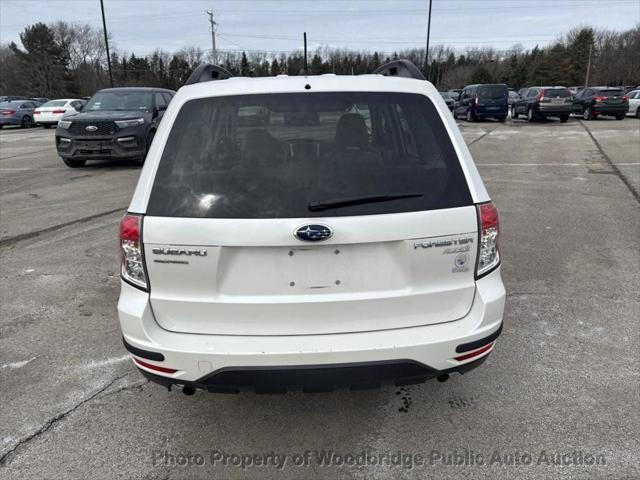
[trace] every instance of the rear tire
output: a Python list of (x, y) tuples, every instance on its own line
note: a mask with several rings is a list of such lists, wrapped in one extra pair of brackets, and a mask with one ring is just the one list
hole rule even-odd
[(639, 106), (636, 110), (635, 117), (640, 119), (640, 108)]
[(534, 122), (536, 118), (534, 113), (533, 108), (529, 107), (527, 111), (527, 119), (529, 123)]
[(26, 115), (22, 118), (21, 123), (21, 128), (29, 128), (33, 127), (33, 120), (30, 116)]
[(42, 124), (45, 129), (49, 129), (53, 126), (50, 124)]
[(584, 120), (593, 120), (594, 118), (593, 112), (591, 108), (592, 107), (586, 107), (583, 109), (583, 113), (582, 115)]
[(501, 123), (505, 123), (506, 121), (506, 116), (501, 116), (503, 117), (498, 117), (498, 121)]
[(560, 116), (560, 122), (562, 123), (566, 123), (568, 121), (569, 117), (569, 115), (564, 115)]
[(625, 118), (625, 114), (619, 114), (615, 116), (616, 120), (624, 120)]
[(516, 110), (515, 106), (512, 106), (511, 109), (511, 118), (513, 119), (517, 119), (519, 115)]
[(86, 162), (86, 160), (82, 160), (72, 159), (62, 157), (62, 159), (65, 164), (66, 165), (71, 168), (80, 168), (85, 166)]

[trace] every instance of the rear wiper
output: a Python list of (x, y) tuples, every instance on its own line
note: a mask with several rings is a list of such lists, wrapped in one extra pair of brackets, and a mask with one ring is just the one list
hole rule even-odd
[(323, 201), (316, 201), (309, 203), (308, 208), (311, 211), (320, 211), (330, 209), (346, 207), (370, 203), (373, 203), (389, 201), (400, 199), (422, 197), (423, 193), (399, 193), (395, 194), (374, 195), (345, 198), (331, 199)]

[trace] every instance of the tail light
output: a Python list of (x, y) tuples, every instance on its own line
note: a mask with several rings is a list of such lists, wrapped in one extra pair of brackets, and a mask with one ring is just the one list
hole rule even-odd
[(39, 115), (42, 113), (39, 111), (34, 111), (34, 115)]
[(629, 101), (629, 97), (625, 95), (625, 96), (622, 97), (622, 101), (624, 102), (628, 102)]
[(13, 115), (17, 112), (14, 110), (2, 110), (0, 113), (0, 114), (5, 115)]
[(545, 92), (543, 91), (541, 91), (539, 95), (539, 101), (543, 101), (545, 97)]
[(597, 96), (593, 99), (597, 102), (603, 102), (607, 100), (607, 97), (603, 96)]
[(474, 103), (477, 107), (479, 100), (479, 98), (477, 94), (476, 94), (474, 99)]
[(121, 275), (122, 278), (129, 283), (141, 289), (147, 290), (148, 286), (145, 269), (142, 242), (142, 216), (133, 214), (125, 215), (120, 224)]
[(476, 278), (480, 278), (495, 269), (500, 264), (500, 258), (498, 246), (499, 226), (499, 219), (498, 212), (495, 206), (492, 202), (476, 205), (477, 210), (479, 227), (479, 234), (478, 257), (476, 267)]
[(51, 113), (55, 115), (58, 114), (63, 114), (67, 111), (63, 109), (59, 109), (61, 110), (53, 110)]

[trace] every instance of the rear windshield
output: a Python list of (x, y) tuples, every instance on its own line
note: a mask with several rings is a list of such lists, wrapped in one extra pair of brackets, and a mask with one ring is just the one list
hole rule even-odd
[(42, 107), (56, 107), (63, 106), (68, 102), (65, 100), (53, 100), (55, 101), (50, 101), (43, 104)]
[(571, 91), (565, 88), (552, 88), (550, 89), (545, 89), (544, 92), (546, 97), (555, 98), (567, 98), (571, 97)]
[(479, 87), (479, 96), (483, 98), (496, 99), (506, 98), (508, 94), (508, 90), (506, 86), (502, 85), (484, 85)]
[[(411, 94), (349, 92), (309, 93), (231, 96), (192, 100), (182, 107), (171, 130), (155, 178), (147, 210), (153, 216), (217, 218), (287, 218), (381, 214), (458, 207), (472, 204), (471, 197), (455, 151), (448, 134), (432, 102), (426, 96)], [(324, 203), (365, 197), (408, 194), (412, 197), (354, 205), (343, 205), (318, 211), (309, 207), (316, 202)]]
[(598, 94), (605, 96), (621, 96), (623, 95), (623, 91), (618, 89), (608, 89), (606, 90), (600, 90), (599, 89)]

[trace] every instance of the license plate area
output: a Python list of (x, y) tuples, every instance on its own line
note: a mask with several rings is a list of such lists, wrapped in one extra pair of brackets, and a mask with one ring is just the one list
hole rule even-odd
[(303, 246), (282, 249), (282, 262), (281, 278), (283, 283), (292, 293), (297, 292), (310, 293), (314, 291), (324, 291), (328, 289), (337, 289), (348, 286), (350, 282), (352, 256), (348, 246), (334, 246), (312, 247)]

